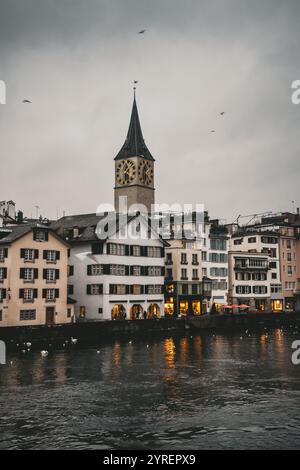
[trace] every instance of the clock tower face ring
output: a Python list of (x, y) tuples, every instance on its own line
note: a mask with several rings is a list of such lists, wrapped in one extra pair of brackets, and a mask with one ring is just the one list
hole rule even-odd
[(144, 160), (139, 162), (138, 169), (139, 182), (143, 184), (144, 185), (149, 186), (152, 184), (153, 180), (153, 168), (151, 162), (147, 161), (148, 160)]
[(116, 179), (118, 184), (121, 185), (125, 185), (132, 184), (136, 177), (137, 172), (135, 163), (131, 160), (122, 160), (117, 164), (116, 173)]

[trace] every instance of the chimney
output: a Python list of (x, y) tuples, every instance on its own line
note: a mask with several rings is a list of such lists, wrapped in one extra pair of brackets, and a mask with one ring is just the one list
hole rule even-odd
[(22, 224), (23, 222), (23, 212), (19, 210), (17, 214), (17, 222), (18, 224)]

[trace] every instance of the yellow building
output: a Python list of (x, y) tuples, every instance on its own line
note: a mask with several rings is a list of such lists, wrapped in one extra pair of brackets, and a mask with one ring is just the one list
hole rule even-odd
[(47, 325), (69, 323), (73, 321), (73, 304), (68, 305), (67, 292), (68, 245), (46, 226), (25, 224), (23, 225), (8, 226), (0, 229), (0, 327), (9, 326)]

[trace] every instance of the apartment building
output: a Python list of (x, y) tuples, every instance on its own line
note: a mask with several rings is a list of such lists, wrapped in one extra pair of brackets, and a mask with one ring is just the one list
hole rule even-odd
[(202, 276), (210, 279), (212, 283), (211, 299), (207, 299), (208, 309), (209, 311), (214, 303), (217, 311), (221, 309), (222, 305), (226, 305), (228, 300), (227, 298), (228, 290), (228, 241), (229, 239), (227, 227), (219, 223), (219, 220), (210, 220), (207, 215), (204, 225), (204, 232), (202, 252)]
[(254, 252), (231, 251), (229, 254), (229, 286), (228, 299), (230, 304), (247, 305), (260, 311), (270, 310), (271, 278), (271, 271), (269, 267), (269, 256)]
[(56, 324), (69, 323), (73, 321), (73, 308), (72, 301), (67, 299), (67, 271), (68, 245), (62, 240), (48, 227), (41, 225), (7, 225), (0, 229), (0, 327), (9, 326), (50, 325)]
[(164, 314), (164, 274), (165, 242), (156, 234), (151, 231), (147, 220), (141, 216), (129, 216), (126, 222), (122, 222), (118, 214), (112, 213), (108, 216), (115, 219), (115, 227), (99, 237), (99, 226), (108, 228), (105, 215), (87, 214), (63, 217), (53, 224), (53, 228), (70, 244), (68, 291), (76, 300), (75, 310), (76, 318), (82, 321), (96, 321), (122, 319), (158, 318)]
[[(274, 311), (282, 311), (284, 307), (284, 299), (282, 291), (280, 264), (279, 241), (279, 236), (277, 232), (268, 230), (260, 231), (252, 227), (242, 227), (231, 236), (230, 243), (230, 251), (237, 251), (241, 252), (266, 255), (268, 259), (268, 276), (262, 272), (262, 274), (253, 272), (251, 274), (251, 279), (248, 279), (246, 273), (245, 275), (247, 279), (242, 280), (259, 280), (265, 283), (268, 294), (268, 298), (263, 298), (268, 301), (266, 306)], [(254, 301), (259, 305), (259, 310), (264, 310), (265, 306), (261, 303), (259, 303), (260, 297), (253, 296)], [(241, 280), (241, 273), (239, 279), (234, 280)], [(252, 294), (254, 294), (253, 289), (252, 290)]]
[(166, 249), (166, 255), (165, 262), (166, 266), (165, 291), (165, 314), (169, 316), (177, 316), (181, 315), (185, 316), (189, 314), (198, 315), (207, 312), (207, 301), (211, 296), (211, 283), (202, 277), (201, 258), (201, 250), (196, 241), (180, 239), (168, 240), (169, 245)]

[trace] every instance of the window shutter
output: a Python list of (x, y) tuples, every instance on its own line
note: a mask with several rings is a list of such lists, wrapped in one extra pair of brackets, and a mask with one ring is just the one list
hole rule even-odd
[(34, 258), (37, 259), (39, 258), (39, 250), (35, 249), (37, 250), (34, 250)]
[(21, 258), (25, 258), (25, 249), (21, 248), (20, 252), (20, 256)]
[(7, 258), (8, 256), (8, 248), (4, 248), (4, 258)]
[(20, 279), (24, 279), (24, 275), (25, 269), (24, 268), (20, 268)]
[(34, 268), (34, 279), (38, 279), (38, 269), (36, 268)]
[(130, 246), (129, 245), (125, 245), (125, 255), (128, 256), (130, 255)]
[(59, 298), (59, 289), (55, 289), (55, 298)]
[(47, 256), (48, 250), (43, 250), (43, 259), (46, 260), (47, 258)]
[(7, 279), (7, 268), (3, 268), (3, 278), (6, 279)]
[(24, 289), (19, 289), (19, 298), (23, 299), (24, 297)]
[(140, 286), (141, 290), (141, 294), (145, 294), (145, 286), (143, 285)]
[(91, 293), (91, 285), (87, 285), (86, 287), (86, 291), (87, 295), (90, 295)]
[(35, 298), (35, 300), (38, 296), (38, 289), (33, 289), (33, 298)]
[(165, 276), (165, 267), (161, 267), (161, 276)]
[(130, 267), (129, 266), (125, 266), (125, 275), (128, 276), (130, 275)]
[(47, 293), (47, 289), (43, 289), (42, 292), (42, 297), (45, 298), (46, 298)]
[(68, 257), (70, 257), (70, 253), (71, 251), (72, 250), (68, 249), (67, 254)]
[(129, 249), (130, 251), (130, 256), (133, 256), (133, 252), (134, 248), (133, 245), (130, 245)]
[(148, 248), (147, 246), (143, 246), (142, 248), (141, 246), (141, 254), (142, 256), (147, 257), (148, 252)]
[(126, 294), (131, 294), (132, 292), (130, 291), (132, 291), (131, 287), (133, 286), (127, 285), (126, 286)]
[(148, 286), (149, 285), (145, 285), (144, 288), (145, 288), (144, 293), (147, 294), (148, 294), (148, 289), (149, 291)]
[(47, 279), (47, 269), (43, 269), (43, 279)]
[(134, 271), (134, 267), (132, 266), (130, 266), (130, 275), (133, 275)]
[(75, 266), (71, 265), (69, 267), (69, 275), (72, 276), (74, 275), (74, 267)]
[(163, 247), (161, 247), (161, 257), (164, 258), (165, 256), (165, 248)]
[(60, 251), (56, 251), (56, 260), (60, 260)]
[(92, 265), (87, 265), (87, 275), (91, 275), (92, 273)]
[(103, 274), (108, 275), (110, 274), (110, 266), (112, 265), (107, 264), (109, 265), (103, 265)]
[(56, 280), (59, 280), (60, 276), (60, 272), (59, 269), (56, 269), (55, 272), (55, 276)]
[(107, 245), (107, 254), (111, 254), (111, 245), (109, 242)]
[(6, 289), (2, 289), (2, 295), (3, 299), (6, 299)]

